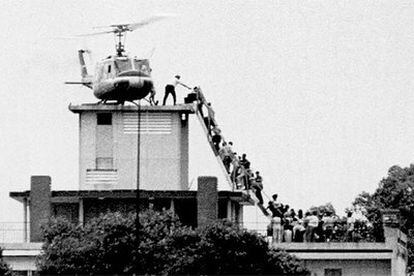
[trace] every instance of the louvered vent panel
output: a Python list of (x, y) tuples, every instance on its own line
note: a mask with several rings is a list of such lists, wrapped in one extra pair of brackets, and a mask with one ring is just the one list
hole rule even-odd
[(118, 175), (116, 170), (87, 170), (86, 177), (86, 185), (89, 185), (104, 188), (112, 188), (112, 187), (117, 185), (118, 181)]
[[(141, 113), (140, 132), (142, 134), (171, 134), (172, 130), (172, 119), (170, 113)], [(136, 113), (123, 113), (123, 126), (125, 134), (136, 134), (138, 129), (138, 117)]]

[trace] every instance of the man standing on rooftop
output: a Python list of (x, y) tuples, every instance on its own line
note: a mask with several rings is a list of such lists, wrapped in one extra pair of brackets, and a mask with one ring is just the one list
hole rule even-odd
[(173, 104), (176, 105), (176, 97), (175, 88), (178, 84), (183, 86), (190, 90), (191, 90), (191, 88), (180, 81), (180, 75), (176, 75), (171, 83), (167, 84), (165, 88), (165, 93), (163, 101), (163, 105), (165, 105), (169, 94), (172, 94), (173, 100)]

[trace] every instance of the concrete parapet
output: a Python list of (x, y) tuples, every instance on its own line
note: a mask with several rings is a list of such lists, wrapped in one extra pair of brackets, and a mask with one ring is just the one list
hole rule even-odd
[(399, 210), (390, 209), (386, 209), (381, 211), (384, 231), (385, 243), (393, 249), (393, 254), (391, 268), (391, 275), (406, 275), (406, 267), (408, 260), (408, 252), (406, 248), (407, 243), (407, 239), (406, 235), (399, 230), (400, 214)]
[(3, 260), (11, 267), (13, 271), (36, 271), (37, 269), (36, 264), (36, 260), (37, 256), (41, 253), (42, 243), (0, 243), (0, 248), (4, 249), (3, 250)]
[[(128, 105), (106, 104), (101, 104), (91, 103), (89, 104), (83, 104), (79, 105), (75, 104), (70, 104), (68, 108), (74, 113), (79, 113), (87, 111), (101, 111), (99, 112), (105, 111), (109, 112), (120, 111), (125, 111), (134, 112), (138, 108), (134, 105)], [(171, 112), (190, 113), (194, 113), (196, 108), (194, 104), (179, 104), (175, 105), (168, 105), (164, 106), (160, 105), (155, 106), (143, 105), (140, 106), (141, 112), (147, 112), (145, 111), (154, 112)]]

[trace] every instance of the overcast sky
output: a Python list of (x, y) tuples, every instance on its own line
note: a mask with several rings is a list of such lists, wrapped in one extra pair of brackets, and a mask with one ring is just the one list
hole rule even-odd
[[(233, 141), (237, 152), (247, 154), (255, 170), (260, 170), (264, 178), (265, 191), (269, 194), (277, 192), (281, 201), (299, 209), (331, 201), (340, 213), (363, 189), (372, 193), (391, 165), (407, 166), (413, 161), (414, 137), (414, 82), (414, 1), (406, 1), (122, 1), (2, 1), (0, 12), (0, 73), (0, 113), (0, 221), (18, 221), (22, 219), (20, 204), (8, 198), (8, 192), (30, 189), (30, 175), (39, 174), (52, 175), (52, 189), (78, 189), (78, 117), (67, 109), (69, 103), (96, 102), (90, 90), (82, 87), (63, 85), (64, 80), (80, 80), (77, 50), (81, 47), (88, 47), (96, 61), (114, 52), (112, 35), (82, 40), (65, 40), (53, 38), (94, 31), (91, 27), (125, 22), (134, 22), (157, 13), (172, 13), (178, 15), (128, 35), (126, 49), (134, 55), (145, 56), (155, 49), (151, 60), (158, 99), (162, 97), (164, 84), (176, 73), (181, 74), (184, 82), (191, 86), (200, 85), (216, 112), (216, 116), (226, 138)], [(215, 175), (223, 179), (195, 116), (190, 125), (190, 181), (201, 175)], [(177, 88), (180, 102), (187, 91)]]

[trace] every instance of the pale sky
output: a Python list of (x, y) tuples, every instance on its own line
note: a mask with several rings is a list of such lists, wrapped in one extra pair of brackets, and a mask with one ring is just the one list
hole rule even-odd
[[(93, 26), (138, 21), (153, 14), (171, 13), (177, 16), (128, 34), (126, 49), (134, 55), (146, 56), (155, 48), (151, 61), (158, 99), (162, 97), (164, 84), (175, 74), (180, 73), (184, 82), (191, 86), (200, 85), (216, 112), (216, 116), (226, 138), (234, 142), (236, 152), (246, 153), (254, 169), (262, 172), (266, 194), (278, 193), (281, 201), (295, 208), (303, 208), (331, 202), (341, 213), (362, 190), (373, 192), (391, 165), (407, 166), (413, 161), (414, 137), (414, 81), (414, 1), (136, 1), (2, 1), (0, 12), (0, 71), (1, 114), (0, 127), (0, 221), (22, 221), (21, 205), (8, 197), (9, 192), (30, 189), (30, 175), (45, 174), (52, 176), (52, 189), (78, 189), (78, 117), (67, 109), (69, 103), (96, 102), (90, 89), (64, 85), (65, 80), (80, 80), (77, 50), (81, 47), (89, 47), (96, 61), (114, 52), (112, 35), (82, 40), (65, 40), (53, 38), (91, 32)], [(194, 116), (190, 125), (190, 181), (200, 175), (214, 175), (223, 178)], [(188, 91), (177, 88), (180, 102)]]

